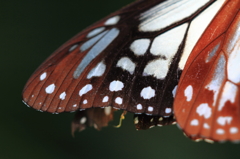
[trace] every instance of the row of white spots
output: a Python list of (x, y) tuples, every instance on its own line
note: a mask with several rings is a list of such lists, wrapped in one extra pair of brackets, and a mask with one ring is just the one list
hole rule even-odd
[[(229, 131), (231, 134), (235, 134), (238, 133), (238, 128), (236, 127), (231, 127), (229, 130)], [(217, 129), (216, 132), (218, 135), (222, 135), (225, 134), (225, 130), (223, 129)]]
[(136, 67), (136, 65), (130, 58), (126, 57), (122, 57), (117, 63), (117, 67), (121, 67), (122, 69), (127, 71), (131, 74), (133, 74)]

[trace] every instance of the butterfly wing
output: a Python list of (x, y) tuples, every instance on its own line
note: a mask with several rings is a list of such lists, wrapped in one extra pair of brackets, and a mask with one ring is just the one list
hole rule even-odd
[(240, 5), (240, 0), (236, 1), (228, 1), (215, 17), (195, 47), (190, 56), (185, 67), (179, 83), (174, 105), (175, 116), (179, 125), (188, 137), (195, 139), (203, 138), (218, 141), (228, 140), (235, 141), (240, 139), (240, 88), (240, 19), (240, 15), (239, 11)]

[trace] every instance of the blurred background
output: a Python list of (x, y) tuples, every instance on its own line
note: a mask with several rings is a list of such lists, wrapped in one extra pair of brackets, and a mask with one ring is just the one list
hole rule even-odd
[[(227, 142), (223, 144), (216, 143), (212, 144), (203, 142), (197, 143), (187, 139), (176, 126), (157, 127), (146, 131), (136, 131), (133, 124), (132, 114), (128, 114), (121, 128), (117, 129), (110, 126), (99, 131), (92, 128), (87, 129), (80, 133), (76, 133), (74, 139), (71, 135), (70, 124), (75, 114), (71, 113), (66, 113), (55, 115), (47, 113), (41, 113), (25, 106), (21, 101), (21, 92), (26, 82), (35, 69), (58, 47), (80, 31), (98, 20), (128, 4), (134, 0), (89, 0), (85, 1), (81, 0), (68, 0), (54, 1), (37, 0), (33, 1), (27, 0), (14, 0), (10, 1), (0, 1), (0, 56), (1, 100), (0, 121), (1, 125), (0, 136), (0, 159), (26, 159), (30, 158), (39, 159), (46, 159), (59, 158), (57, 159), (76, 158), (88, 159), (97, 158), (112, 158), (119, 159), (128, 158), (149, 159), (154, 158), (175, 159), (173, 158), (196, 159), (201, 159), (216, 158), (220, 159), (231, 158), (240, 158), (240, 145)], [(118, 123), (119, 115), (118, 113), (111, 125), (115, 125)]]

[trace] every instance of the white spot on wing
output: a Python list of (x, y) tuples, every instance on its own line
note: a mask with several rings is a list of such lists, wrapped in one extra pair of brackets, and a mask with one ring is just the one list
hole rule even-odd
[(93, 88), (91, 84), (89, 84), (85, 85), (79, 92), (79, 94), (81, 97), (84, 93), (85, 94), (91, 90), (93, 89), (91, 88)]
[(153, 107), (151, 106), (149, 106), (148, 109), (149, 112), (152, 112), (153, 111)]
[(166, 108), (165, 110), (165, 114), (166, 112), (167, 114), (172, 112), (172, 109), (170, 108)]
[(150, 44), (150, 40), (148, 39), (138, 39), (136, 40), (132, 43), (130, 47), (131, 51), (133, 51), (133, 52), (136, 56), (140, 56), (145, 54)]
[(222, 129), (217, 129), (216, 132), (217, 134), (222, 135), (226, 132)]
[(55, 84), (53, 84), (49, 85), (49, 86), (45, 88), (45, 92), (48, 94), (50, 94), (54, 92), (55, 88)]
[(78, 47), (78, 44), (73, 45), (71, 48), (70, 46), (69, 52), (71, 52), (76, 48)]
[(209, 129), (211, 127), (206, 123), (204, 123), (203, 126), (205, 129)]
[(44, 73), (40, 75), (40, 81), (42, 81), (46, 78), (47, 74), (45, 71)]
[(143, 97), (145, 99), (150, 99), (155, 96), (155, 90), (153, 89), (149, 86), (144, 88), (143, 88), (140, 94), (142, 98)]
[(77, 104), (74, 104), (73, 107), (77, 107)]
[(117, 63), (117, 67), (121, 67), (123, 70), (127, 70), (130, 74), (133, 74), (134, 70), (135, 70), (136, 64), (133, 62), (132, 61), (130, 58), (126, 57), (122, 57)]
[(104, 30), (105, 30), (105, 27), (100, 27), (98, 28), (97, 28), (88, 33), (87, 38), (90, 38), (100, 33)]
[(191, 101), (193, 94), (193, 87), (190, 85), (185, 89), (184, 94), (187, 99), (186, 99), (188, 102)]
[(83, 102), (83, 104), (87, 104), (89, 102), (85, 99)]
[(113, 92), (114, 91), (121, 91), (122, 90), (124, 86), (123, 82), (116, 80), (115, 80), (111, 82), (109, 86), (109, 90)]
[(120, 104), (118, 105), (122, 104), (123, 100), (121, 97), (117, 97), (115, 100), (115, 103)]
[(237, 133), (238, 132), (238, 128), (236, 127), (231, 127), (230, 129), (230, 133), (233, 134)]
[(220, 116), (219, 118), (218, 116), (217, 122), (219, 125), (224, 126), (227, 124), (230, 124), (232, 120), (232, 117), (227, 116), (229, 117), (224, 117)]
[(197, 108), (196, 112), (200, 115), (198, 116), (204, 116), (205, 118), (206, 119), (210, 118), (212, 113), (211, 110), (211, 109), (208, 105), (207, 103), (202, 103), (204, 104), (200, 104)]
[(137, 110), (142, 110), (143, 106), (140, 104), (137, 105)]
[(101, 62), (100, 62), (88, 73), (87, 78), (88, 79), (92, 78), (93, 77), (99, 77), (103, 75), (106, 69), (106, 66), (102, 60)]
[(197, 119), (193, 119), (190, 124), (190, 125), (194, 126), (198, 126), (199, 122)]
[(62, 92), (59, 96), (60, 99), (63, 100), (64, 100), (66, 96), (66, 92)]
[[(225, 1), (223, 0), (218, 0), (211, 5), (192, 21), (189, 29), (188, 33), (184, 50), (181, 58), (179, 63), (179, 67), (182, 71), (183, 70), (187, 60), (193, 48), (205, 30), (209, 24), (215, 16), (219, 10), (222, 6)], [(194, 3), (195, 3), (195, 1), (191, 1)], [(200, 2), (200, 3), (202, 2), (198, 1), (196, 2)], [(192, 8), (192, 7), (193, 6), (189, 7)], [(183, 9), (182, 11), (184, 11)]]
[(108, 102), (109, 98), (108, 96), (105, 96), (102, 101), (103, 103)]
[(115, 16), (110, 18), (103, 24), (108, 25), (113, 25), (117, 24), (120, 19), (120, 16)]

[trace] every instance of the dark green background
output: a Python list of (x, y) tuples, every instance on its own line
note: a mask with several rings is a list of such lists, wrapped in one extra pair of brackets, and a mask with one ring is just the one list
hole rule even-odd
[[(69, 113), (54, 115), (47, 113), (41, 113), (26, 107), (21, 101), (21, 92), (25, 83), (33, 71), (56, 49), (62, 44), (84, 28), (114, 11), (131, 2), (131, 0), (89, 0), (85, 1), (81, 0), (52, 1), (34, 0), (36, 1), (24, 0), (17, 0), (7, 1), (0, 1), (0, 57), (1, 97), (0, 123), (1, 128), (0, 135), (0, 159), (14, 159), (18, 158), (25, 159), (31, 158), (38, 159), (49, 159), (56, 158), (60, 159), (75, 158), (113, 158), (117, 159), (134, 158), (159, 158), (168, 159), (172, 158), (195, 159), (209, 159), (215, 158), (219, 159), (230, 158), (240, 158), (240, 145), (228, 143), (220, 144), (209, 144), (204, 142), (196, 143), (186, 138), (176, 126), (169, 126), (161, 128), (155, 128), (145, 131), (135, 131), (131, 115), (128, 115), (121, 128), (117, 129), (111, 127), (105, 128), (99, 132), (91, 128), (76, 134), (75, 138), (72, 137), (70, 131), (70, 123), (74, 115), (73, 113)], [(116, 119), (112, 124), (118, 124)]]

